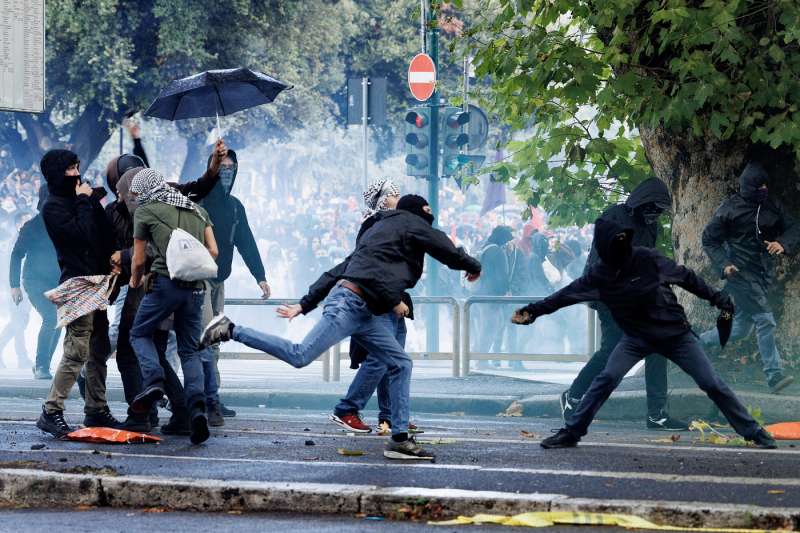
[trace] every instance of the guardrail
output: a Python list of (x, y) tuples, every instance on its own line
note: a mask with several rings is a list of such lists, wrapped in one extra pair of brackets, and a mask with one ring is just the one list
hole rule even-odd
[[(596, 312), (587, 306), (587, 334), (588, 348), (586, 354), (521, 354), (472, 352), (470, 348), (471, 330), (471, 308), (476, 304), (525, 304), (543, 299), (540, 297), (502, 297), (482, 296), (469, 298), (461, 302), (452, 297), (414, 296), (414, 305), (446, 305), (452, 308), (453, 331), (452, 350), (444, 352), (407, 352), (413, 360), (452, 360), (452, 376), (463, 377), (469, 374), (470, 360), (572, 361), (586, 361), (596, 349)], [(322, 377), (324, 381), (339, 381), (341, 373), (342, 343), (338, 343), (317, 358), (322, 361)], [(292, 299), (253, 299), (233, 298), (225, 300), (225, 306), (276, 306), (297, 304), (300, 300)], [(262, 360), (276, 358), (260, 352), (220, 352), (220, 358), (242, 360)]]
[[(532, 361), (552, 361), (556, 362), (585, 361), (595, 352), (597, 340), (596, 335), (596, 312), (587, 305), (587, 342), (587, 354), (524, 354), (498, 353), (490, 353), (472, 352), (471, 347), (471, 307), (476, 304), (518, 304), (523, 305), (544, 299), (543, 297), (511, 296), (500, 297), (488, 296), (477, 296), (466, 299), (463, 304), (464, 335), (461, 352), (460, 377), (468, 376), (471, 360), (509, 360)], [(510, 312), (507, 317), (510, 321)]]

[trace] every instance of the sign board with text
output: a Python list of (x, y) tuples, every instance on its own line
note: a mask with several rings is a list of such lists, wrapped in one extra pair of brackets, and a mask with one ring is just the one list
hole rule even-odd
[(0, 110), (34, 112), (43, 112), (45, 105), (45, 0), (0, 0)]

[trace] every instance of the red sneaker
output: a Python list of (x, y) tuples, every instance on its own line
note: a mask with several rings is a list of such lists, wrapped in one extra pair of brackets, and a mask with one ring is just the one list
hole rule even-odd
[(347, 431), (358, 433), (369, 433), (373, 430), (363, 422), (357, 414), (351, 414), (339, 416), (332, 414), (330, 420)]

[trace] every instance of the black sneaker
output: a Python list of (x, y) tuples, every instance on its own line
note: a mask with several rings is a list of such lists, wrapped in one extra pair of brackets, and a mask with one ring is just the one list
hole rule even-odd
[(63, 411), (56, 411), (52, 413), (47, 413), (43, 407), (42, 413), (36, 423), (36, 427), (58, 439), (61, 439), (74, 430), (66, 422), (64, 418)]
[(188, 416), (177, 416), (173, 415), (170, 419), (168, 423), (161, 426), (160, 432), (165, 435), (172, 435), (189, 436), (192, 432), (192, 427)]
[(236, 411), (228, 408), (223, 404), (220, 401), (220, 411), (223, 417), (228, 418), (232, 418), (236, 416)]
[(134, 398), (130, 405), (130, 408), (132, 412), (141, 414), (150, 413), (152, 406), (162, 398), (165, 394), (163, 387), (159, 385), (153, 385), (148, 387)]
[(220, 314), (211, 320), (204, 330), (199, 347), (201, 350), (213, 345), (231, 340), (231, 332), (233, 324), (225, 315)]
[(149, 421), (152, 428), (155, 428), (160, 426), (160, 422), (158, 414), (158, 410), (159, 409), (155, 408), (151, 410), (149, 417)]
[(87, 427), (103, 427), (115, 429), (124, 429), (124, 424), (116, 419), (112, 414), (108, 406), (107, 406), (100, 410), (86, 414), (84, 418), (83, 425)]
[(568, 422), (575, 411), (581, 400), (581, 398), (570, 397), (570, 391), (569, 389), (561, 393), (560, 398), (560, 406), (562, 415), (562, 419), (564, 422)]
[(34, 378), (38, 380), (51, 380), (52, 376), (48, 368), (42, 367), (34, 367), (33, 370)]
[(771, 393), (776, 394), (778, 393), (794, 382), (794, 377), (785, 375), (781, 373), (776, 375), (772, 378), (768, 380), (768, 383)]
[(435, 460), (435, 454), (426, 451), (418, 445), (413, 437), (399, 443), (390, 438), (383, 453), (385, 458), (399, 460)]
[(212, 427), (221, 427), (225, 425), (225, 422), (220, 408), (221, 404), (217, 402), (208, 405), (207, 416), (208, 420), (208, 424)]
[(138, 414), (129, 414), (123, 424), (122, 429), (133, 432), (148, 433), (153, 430), (149, 417), (144, 417)]
[(541, 441), (540, 446), (545, 449), (566, 448), (576, 447), (581, 438), (575, 436), (571, 431), (566, 428), (563, 428), (558, 430), (555, 434)]
[(758, 447), (764, 449), (775, 449), (778, 447), (776, 442), (772, 435), (768, 432), (762, 427), (757, 432), (752, 439), (752, 442)]
[(210, 436), (207, 414), (199, 409), (192, 414), (191, 421), (190, 441), (196, 445), (205, 442)]
[(671, 417), (664, 409), (655, 415), (648, 415), (646, 426), (648, 430), (665, 431), (673, 432), (676, 431), (689, 431), (689, 423), (686, 421)]

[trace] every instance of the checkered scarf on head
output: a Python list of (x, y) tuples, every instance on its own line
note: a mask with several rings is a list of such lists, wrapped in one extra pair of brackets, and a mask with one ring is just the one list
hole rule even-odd
[(130, 187), (130, 191), (137, 194), (137, 199), (138, 205), (142, 206), (155, 201), (165, 203), (180, 208), (190, 210), (195, 210), (195, 204), (190, 200), (168, 184), (160, 173), (150, 168), (144, 168), (134, 176)]
[(377, 212), (386, 208), (386, 202), (389, 197), (400, 195), (400, 190), (398, 186), (389, 179), (380, 179), (371, 183), (367, 189), (363, 193), (365, 208), (362, 212), (364, 220), (372, 216)]

